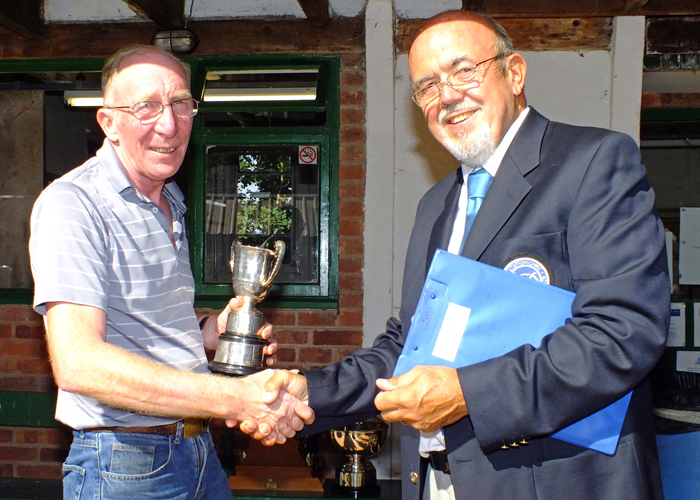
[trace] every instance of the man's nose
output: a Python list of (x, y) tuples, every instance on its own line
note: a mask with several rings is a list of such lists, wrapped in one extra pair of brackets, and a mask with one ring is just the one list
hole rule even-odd
[(163, 109), (162, 113), (158, 118), (156, 122), (156, 127), (159, 132), (167, 136), (173, 136), (177, 130), (176, 118), (174, 114), (171, 106), (167, 105)]
[(450, 84), (447, 82), (442, 82), (438, 85), (439, 93), (439, 98), (442, 104), (449, 104), (459, 100), (463, 99), (465, 94), (461, 91), (456, 89)]

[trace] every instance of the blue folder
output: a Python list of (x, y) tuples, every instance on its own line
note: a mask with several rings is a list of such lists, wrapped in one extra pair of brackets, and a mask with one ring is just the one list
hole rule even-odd
[[(417, 365), (462, 367), (503, 355), (525, 344), (539, 346), (543, 337), (562, 326), (571, 315), (571, 306), (575, 293), (534, 281), (497, 268), (438, 249), (435, 254), (403, 349), (394, 372), (394, 376), (406, 373)], [(614, 455), (632, 393), (630, 392), (615, 403), (555, 433), (553, 437), (609, 455)]]

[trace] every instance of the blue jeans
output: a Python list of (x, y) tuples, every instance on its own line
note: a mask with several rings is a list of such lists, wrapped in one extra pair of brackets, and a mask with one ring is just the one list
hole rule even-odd
[(63, 466), (63, 500), (134, 500), (139, 499), (188, 500), (220, 500), (233, 498), (226, 474), (223, 470), (217, 455), (209, 431), (195, 438), (184, 439), (181, 423), (175, 436), (163, 436), (128, 433), (94, 432), (74, 431), (74, 437), (67, 460)]

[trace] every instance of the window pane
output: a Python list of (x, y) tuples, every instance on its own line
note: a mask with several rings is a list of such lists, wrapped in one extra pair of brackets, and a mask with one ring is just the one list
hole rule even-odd
[(230, 249), (234, 240), (238, 239), (244, 244), (272, 248), (274, 240), (282, 239), (286, 244), (286, 250), (281, 269), (276, 279), (277, 283), (318, 283), (318, 197), (319, 191), (317, 155), (320, 148), (316, 145), (304, 145), (303, 149), (299, 145), (271, 146), (212, 146), (207, 151), (205, 270), (205, 282), (214, 284), (231, 282)]

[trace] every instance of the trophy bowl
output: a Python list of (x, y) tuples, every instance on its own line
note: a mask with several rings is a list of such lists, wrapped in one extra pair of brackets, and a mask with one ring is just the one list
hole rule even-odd
[(330, 430), (330, 438), (333, 445), (337, 450), (346, 455), (346, 462), (336, 469), (336, 483), (333, 489), (338, 492), (355, 496), (377, 496), (380, 492), (380, 488), (377, 483), (375, 467), (368, 458), (376, 454), (385, 443), (388, 432), (388, 425), (377, 416), (360, 422)]
[(243, 245), (237, 240), (232, 244), (231, 257), (232, 280), (234, 295), (243, 300), (242, 308), (229, 312), (226, 329), (219, 337), (214, 359), (208, 364), (211, 372), (234, 376), (246, 376), (265, 369), (266, 359), (263, 351), (267, 341), (256, 335), (265, 323), (265, 318), (254, 306), (268, 295), (273, 281), (280, 269), (285, 251), (285, 242), (276, 240), (274, 251), (260, 247)]

